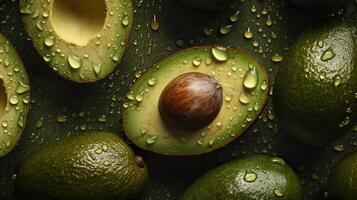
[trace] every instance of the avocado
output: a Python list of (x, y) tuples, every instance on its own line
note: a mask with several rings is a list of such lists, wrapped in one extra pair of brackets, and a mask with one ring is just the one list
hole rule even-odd
[(295, 137), (299, 141), (312, 146), (322, 146), (344, 135), (356, 121), (356, 117), (357, 103), (356, 99), (357, 89), (357, 48), (356, 41), (357, 27), (355, 21), (350, 20), (338, 17), (328, 19), (322, 22), (314, 28), (302, 34), (295, 42), (289, 52), (287, 58), (278, 70), (274, 86), (274, 91), (273, 100), (280, 126), (283, 130)]
[(355, 200), (357, 195), (357, 172), (356, 168), (357, 164), (357, 152), (354, 151), (339, 161), (337, 163), (331, 171), (327, 183), (327, 195), (329, 200)]
[(131, 30), (133, 22), (133, 5), (131, 0), (114, 1), (110, 0), (93, 0), (89, 1), (85, 0), (51, 0), (47, 1), (37, 0), (20, 0), (20, 9), (25, 29), (30, 37), (35, 48), (46, 63), (56, 72), (61, 76), (69, 80), (80, 83), (89, 82), (93, 82), (104, 78), (110, 74), (120, 62), (123, 56)]
[(135, 200), (140, 197), (144, 185), (148, 178), (148, 173), (147, 168), (142, 158), (135, 155), (128, 145), (118, 136), (112, 133), (102, 132), (86, 132), (46, 145), (31, 154), (21, 162), (16, 173), (17, 174), (14, 186), (14, 193), (17, 199), (34, 200), (109, 200), (117, 199), (126, 200)]
[(248, 54), (238, 49), (215, 46), (199, 46), (180, 51), (156, 63), (138, 78), (129, 90), (123, 102), (122, 111), (122, 123), (125, 134), (136, 145), (144, 149), (167, 155), (190, 155), (207, 153), (225, 145), (244, 133), (254, 122), (265, 106), (268, 97), (269, 83), (267, 73), (262, 65)]
[(28, 76), (21, 60), (16, 51), (5, 37), (0, 34), (0, 125), (0, 157), (4, 156), (12, 150), (18, 142), (21, 136), (25, 126), (28, 112), (29, 111), (30, 95), (30, 88)]
[(326, 10), (337, 9), (342, 7), (346, 1), (347, 0), (291, 0), (292, 3), (302, 8), (310, 10)]
[(227, 9), (231, 7), (233, 3), (233, 1), (231, 0), (179, 0), (181, 3), (186, 5), (192, 8), (200, 10), (212, 11), (219, 10)]
[(281, 158), (264, 155), (254, 155), (239, 159), (227, 162), (207, 172), (193, 183), (184, 193), (179, 200), (200, 200), (204, 199), (215, 200), (230, 200), (234, 199), (245, 200), (277, 200), (281, 199), (288, 200), (302, 200), (302, 188), (299, 179), (293, 171)]

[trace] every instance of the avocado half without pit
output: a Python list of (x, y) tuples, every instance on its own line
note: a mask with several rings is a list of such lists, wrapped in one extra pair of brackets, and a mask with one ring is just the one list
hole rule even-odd
[(122, 0), (118, 1), (106, 0), (50, 0), (46, 1), (38, 0), (20, 0), (20, 10), (25, 28), (39, 54), (48, 65), (61, 76), (69, 80), (76, 82), (93, 82), (106, 77), (112, 72), (122, 59), (132, 27), (133, 21), (133, 6), (131, 0)]
[(239, 49), (228, 48), (213, 46), (202, 46), (188, 49), (178, 52), (160, 61), (146, 71), (130, 88), (123, 103), (122, 112), (123, 129), (129, 139), (139, 147), (165, 155), (190, 155), (207, 153), (225, 145), (244, 133), (255, 120), (266, 104), (268, 93), (268, 77), (264, 67), (252, 57)]
[(0, 157), (4, 156), (14, 148), (20, 138), (24, 128), (29, 107), (30, 97), (30, 89), (28, 77), (21, 60), (17, 53), (6, 38), (0, 34)]

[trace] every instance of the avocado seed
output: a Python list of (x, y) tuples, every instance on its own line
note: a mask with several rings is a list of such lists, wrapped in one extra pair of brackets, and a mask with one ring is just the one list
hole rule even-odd
[(210, 76), (205, 74), (194, 72), (186, 73), (175, 78), (167, 85), (161, 94), (159, 102), (159, 111), (162, 118), (171, 125), (179, 129), (192, 131), (200, 129), (206, 126), (214, 120), (220, 111), (222, 104), (222, 97), (223, 95), (222, 88), (216, 80)]

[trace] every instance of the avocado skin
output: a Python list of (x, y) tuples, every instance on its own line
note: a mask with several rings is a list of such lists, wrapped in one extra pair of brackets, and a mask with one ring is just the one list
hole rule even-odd
[[(276, 200), (280, 199), (289, 200), (302, 200), (302, 188), (298, 178), (290, 167), (272, 162), (272, 157), (265, 155), (254, 155), (241, 159), (230, 161), (215, 168), (206, 173), (194, 182), (184, 193), (179, 200), (200, 200), (204, 199), (215, 200), (230, 200), (234, 199), (245, 200)], [(258, 176), (254, 182), (248, 182), (244, 181), (244, 177), (247, 172), (253, 172)], [(278, 188), (283, 193), (283, 197), (276, 196), (273, 191)]]
[[(20, 164), (14, 186), (16, 199), (31, 200), (134, 200), (140, 198), (141, 192), (148, 177), (148, 173), (146, 168), (139, 168), (136, 164), (133, 152), (127, 144), (115, 134), (103, 132), (90, 133), (82, 134), (58, 141), (52, 144), (46, 145), (33, 153)], [(103, 144), (108, 149), (99, 154), (95, 152), (98, 149), (103, 148)], [(110, 161), (109, 165), (102, 164), (106, 161)]]
[(341, 7), (345, 2), (345, 0), (291, 0), (292, 3), (302, 8), (310, 10), (326, 10), (337, 9)]
[[(313, 29), (302, 34), (294, 43), (284, 63), (280, 66), (275, 80), (273, 100), (278, 119), (282, 130), (290, 134), (303, 143), (314, 146), (322, 146), (344, 135), (355, 122), (356, 118), (357, 103), (355, 96), (357, 89), (357, 48), (356, 44), (357, 32), (356, 21), (349, 20), (342, 18), (328, 19)], [(329, 47), (336, 54), (333, 58), (327, 61), (321, 60), (321, 56)], [(346, 126), (340, 128), (340, 124), (347, 118), (345, 117), (350, 117), (350, 123)], [(334, 86), (334, 78), (339, 75), (342, 81), (338, 86)], [(322, 73), (326, 78), (321, 79)], [(322, 43), (324, 47), (320, 47)]]
[(193, 8), (200, 10), (212, 11), (228, 9), (232, 4), (232, 0), (178, 0), (182, 3)]
[(331, 200), (355, 200), (357, 195), (357, 167), (356, 169), (357, 163), (357, 151), (355, 151), (345, 157), (337, 163), (334, 167), (331, 172), (327, 183), (328, 199)]

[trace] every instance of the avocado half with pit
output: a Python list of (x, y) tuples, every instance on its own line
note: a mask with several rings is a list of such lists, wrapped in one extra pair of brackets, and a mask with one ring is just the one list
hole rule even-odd
[(25, 28), (39, 54), (48, 65), (61, 76), (69, 80), (76, 82), (93, 82), (106, 77), (111, 73), (120, 62), (123, 56), (131, 30), (133, 22), (133, 6), (131, 0), (58, 0), (50, 0), (46, 1), (38, 0), (20, 0), (20, 10)]
[(20, 138), (24, 128), (29, 108), (30, 98), (30, 91), (29, 80), (27, 74), (20, 58), (15, 50), (6, 38), (0, 34), (0, 157), (4, 156), (14, 148)]
[(167, 155), (190, 155), (207, 153), (223, 146), (230, 142), (245, 132), (255, 120), (265, 106), (268, 97), (269, 85), (268, 77), (264, 67), (251, 56), (238, 49), (210, 46), (202, 46), (181, 51), (162, 60), (150, 68), (138, 78), (128, 92), (122, 106), (122, 121), (124, 131), (129, 139), (138, 146), (144, 149)]

